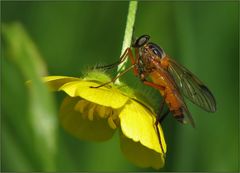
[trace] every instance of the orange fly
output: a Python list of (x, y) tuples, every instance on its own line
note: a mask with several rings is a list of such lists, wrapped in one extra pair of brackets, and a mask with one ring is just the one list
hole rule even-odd
[[(96, 68), (111, 68), (123, 62), (128, 56), (132, 65), (124, 71), (118, 75), (109, 82), (103, 84), (97, 87), (100, 87), (114, 81), (128, 71), (133, 69), (135, 75), (139, 77), (142, 82), (146, 85), (150, 86), (160, 91), (163, 98), (160, 108), (159, 115), (155, 124), (156, 126), (163, 121), (164, 118), (171, 112), (176, 120), (177, 119), (180, 123), (185, 123), (189, 122), (194, 128), (194, 122), (192, 117), (185, 103), (183, 96), (187, 98), (192, 102), (206, 111), (211, 112), (216, 112), (216, 102), (214, 97), (210, 90), (193, 74), (187, 69), (170, 58), (165, 54), (164, 50), (155, 43), (149, 42), (151, 36), (145, 35), (141, 35), (132, 45), (132, 47), (127, 48), (121, 57), (119, 61), (110, 65), (99, 67)], [(163, 113), (164, 102), (168, 107), (168, 112)], [(157, 131), (158, 137), (160, 140), (160, 135), (157, 127)], [(135, 51), (135, 58), (133, 55), (133, 51)]]

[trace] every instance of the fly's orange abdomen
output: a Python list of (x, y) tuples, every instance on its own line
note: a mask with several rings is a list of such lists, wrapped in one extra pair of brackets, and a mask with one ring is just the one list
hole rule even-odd
[(181, 106), (181, 104), (173, 93), (170, 88), (167, 87), (164, 92), (165, 92), (165, 99), (166, 103), (168, 103), (170, 107), (170, 111), (179, 109)]
[(165, 99), (166, 104), (168, 105), (169, 109), (175, 116), (182, 115), (183, 113), (181, 108), (182, 104), (181, 103), (175, 94), (174, 89), (174, 87), (172, 85), (163, 74), (159, 73), (159, 71), (157, 72), (152, 72), (150, 75), (151, 78), (155, 84), (159, 85), (165, 89), (159, 90), (161, 94)]

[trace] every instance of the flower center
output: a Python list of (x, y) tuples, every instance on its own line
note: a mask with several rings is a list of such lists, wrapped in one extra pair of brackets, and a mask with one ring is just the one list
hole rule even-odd
[(102, 106), (92, 102), (86, 101), (88, 100), (80, 99), (76, 104), (74, 108), (74, 110), (80, 112), (83, 118), (83, 119), (87, 119), (91, 121), (96, 120), (98, 120), (102, 118), (107, 119), (109, 125), (112, 129), (116, 129), (119, 124), (118, 110), (114, 109), (113, 109), (110, 107)]

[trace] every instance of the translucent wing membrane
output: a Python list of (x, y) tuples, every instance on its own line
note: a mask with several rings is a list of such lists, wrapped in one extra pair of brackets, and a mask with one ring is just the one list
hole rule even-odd
[(169, 66), (168, 70), (171, 74), (180, 90), (182, 94), (194, 103), (203, 109), (209, 112), (215, 112), (216, 110), (216, 102), (214, 97), (210, 90), (194, 75), (188, 70), (184, 67), (179, 64), (177, 64), (174, 60), (170, 59), (169, 60)]
[(182, 95), (181, 96), (181, 91), (180, 93), (179, 88), (177, 84), (176, 83), (175, 81), (171, 81), (175, 83), (173, 84), (176, 85), (175, 87), (176, 91), (175, 89), (175, 95), (178, 99), (180, 103), (181, 101), (182, 108), (181, 108), (183, 112), (183, 119), (180, 121), (178, 121), (185, 124), (186, 123), (190, 123), (194, 128), (195, 126), (195, 124), (191, 114), (189, 111), (187, 106)]
[(184, 101), (183, 103), (183, 107), (182, 108), (184, 113), (183, 122), (181, 123), (190, 123), (194, 128), (195, 126), (195, 124), (191, 114), (188, 109)]
[(168, 83), (170, 87), (171, 85), (172, 87), (171, 89), (173, 90), (175, 98), (176, 98), (181, 105), (181, 107), (183, 114), (182, 116), (178, 116), (174, 115), (175, 118), (180, 122), (184, 124), (189, 123), (194, 127), (195, 127), (195, 124), (190, 112), (189, 111), (182, 95), (180, 91), (180, 87), (178, 87), (178, 86), (172, 75), (167, 71), (165, 70), (161, 70), (161, 72), (164, 77), (164, 81)]

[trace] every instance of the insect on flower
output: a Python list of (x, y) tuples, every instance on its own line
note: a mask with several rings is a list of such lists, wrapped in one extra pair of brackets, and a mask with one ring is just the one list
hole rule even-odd
[[(110, 81), (96, 87), (100, 87), (105, 85), (111, 82), (115, 82), (115, 80), (133, 68), (134, 75), (139, 77), (143, 84), (147, 85), (156, 89), (159, 91), (163, 98), (163, 100), (160, 104), (160, 109), (159, 114), (155, 123), (156, 126), (163, 121), (164, 118), (171, 112), (175, 119), (181, 123), (185, 123), (189, 122), (194, 128), (194, 122), (192, 117), (185, 103), (183, 96), (187, 98), (192, 102), (206, 111), (211, 112), (216, 112), (216, 102), (214, 97), (210, 90), (193, 74), (187, 69), (170, 58), (165, 54), (164, 50), (155, 43), (149, 42), (150, 36), (146, 35), (142, 35), (133, 43), (131, 47), (127, 48), (121, 57), (119, 61), (107, 66), (97, 67), (98, 68), (104, 68), (109, 69), (115, 66), (124, 62), (126, 58), (129, 58), (132, 65), (118, 75)], [(165, 103), (169, 109), (163, 113), (163, 108)], [(158, 130), (156, 127), (158, 137), (160, 140), (160, 135)]]

